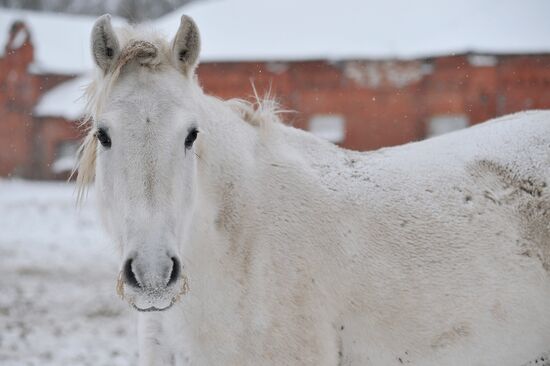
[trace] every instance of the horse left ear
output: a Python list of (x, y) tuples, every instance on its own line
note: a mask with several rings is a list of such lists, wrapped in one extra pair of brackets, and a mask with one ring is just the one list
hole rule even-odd
[(197, 25), (190, 16), (182, 15), (179, 29), (173, 41), (172, 48), (173, 57), (180, 70), (187, 75), (191, 75), (197, 64), (198, 58), (200, 51), (200, 37)]
[(95, 62), (103, 71), (107, 72), (114, 60), (120, 52), (119, 42), (111, 24), (111, 17), (109, 14), (105, 14), (97, 19), (92, 29), (91, 42), (91, 48), (93, 57)]

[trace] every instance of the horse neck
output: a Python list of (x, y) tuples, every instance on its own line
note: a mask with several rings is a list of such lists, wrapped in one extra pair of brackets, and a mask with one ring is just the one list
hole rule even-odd
[(223, 263), (226, 268), (238, 268), (240, 259), (238, 253), (229, 249), (235, 247), (238, 240), (235, 236), (242, 219), (241, 212), (242, 202), (253, 200), (246, 190), (253, 185), (253, 175), (254, 153), (258, 148), (259, 138), (257, 128), (241, 120), (239, 115), (218, 100), (206, 96), (206, 102), (203, 106), (199, 124), (199, 138), (196, 150), (197, 157), (196, 196), (195, 208), (191, 228), (191, 237), (184, 246), (184, 253), (190, 273), (208, 274), (197, 277), (214, 279), (219, 273), (219, 263)]
[(225, 192), (228, 185), (234, 185), (252, 173), (252, 165), (254, 161), (253, 151), (257, 146), (259, 136), (256, 128), (241, 120), (240, 116), (220, 100), (206, 96), (206, 103), (201, 117), (200, 126), (202, 140), (197, 150), (198, 181), (199, 179), (198, 190), (208, 197), (199, 197), (208, 200), (210, 204), (219, 204), (221, 200), (226, 199)]

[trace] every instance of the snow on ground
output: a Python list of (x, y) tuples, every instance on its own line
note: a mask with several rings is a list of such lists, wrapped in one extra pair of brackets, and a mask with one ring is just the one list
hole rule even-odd
[(54, 183), (0, 180), (0, 366), (33, 365), (85, 365), (104, 366), (132, 365), (136, 363), (137, 343), (136, 339), (135, 314), (116, 296), (115, 287), (118, 259), (115, 247), (110, 244), (100, 228), (92, 193), (81, 209), (75, 207), (74, 185), (60, 182)]

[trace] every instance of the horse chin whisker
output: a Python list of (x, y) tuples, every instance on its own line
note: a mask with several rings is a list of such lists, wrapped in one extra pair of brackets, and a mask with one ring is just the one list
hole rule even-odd
[(180, 300), (182, 296), (186, 295), (189, 291), (189, 289), (188, 278), (182, 272), (181, 277), (181, 283), (180, 290), (176, 296), (172, 298), (170, 306), (176, 303)]
[(120, 271), (117, 279), (116, 288), (116, 292), (119, 297), (123, 300), (125, 300), (124, 285), (122, 277), (122, 271)]
[(189, 288), (188, 279), (186, 275), (182, 273), (181, 276), (181, 282), (180, 291), (177, 296), (181, 296), (186, 294), (188, 293), (190, 289)]

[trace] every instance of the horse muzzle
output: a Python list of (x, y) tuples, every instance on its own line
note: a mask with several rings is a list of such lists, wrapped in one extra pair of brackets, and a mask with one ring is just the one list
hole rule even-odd
[(135, 254), (130, 256), (125, 260), (117, 281), (117, 292), (122, 299), (127, 301), (133, 308), (141, 312), (162, 311), (169, 309), (173, 305), (189, 290), (187, 278), (183, 273), (181, 262), (177, 256), (163, 255), (158, 257), (152, 256), (140, 256)]

